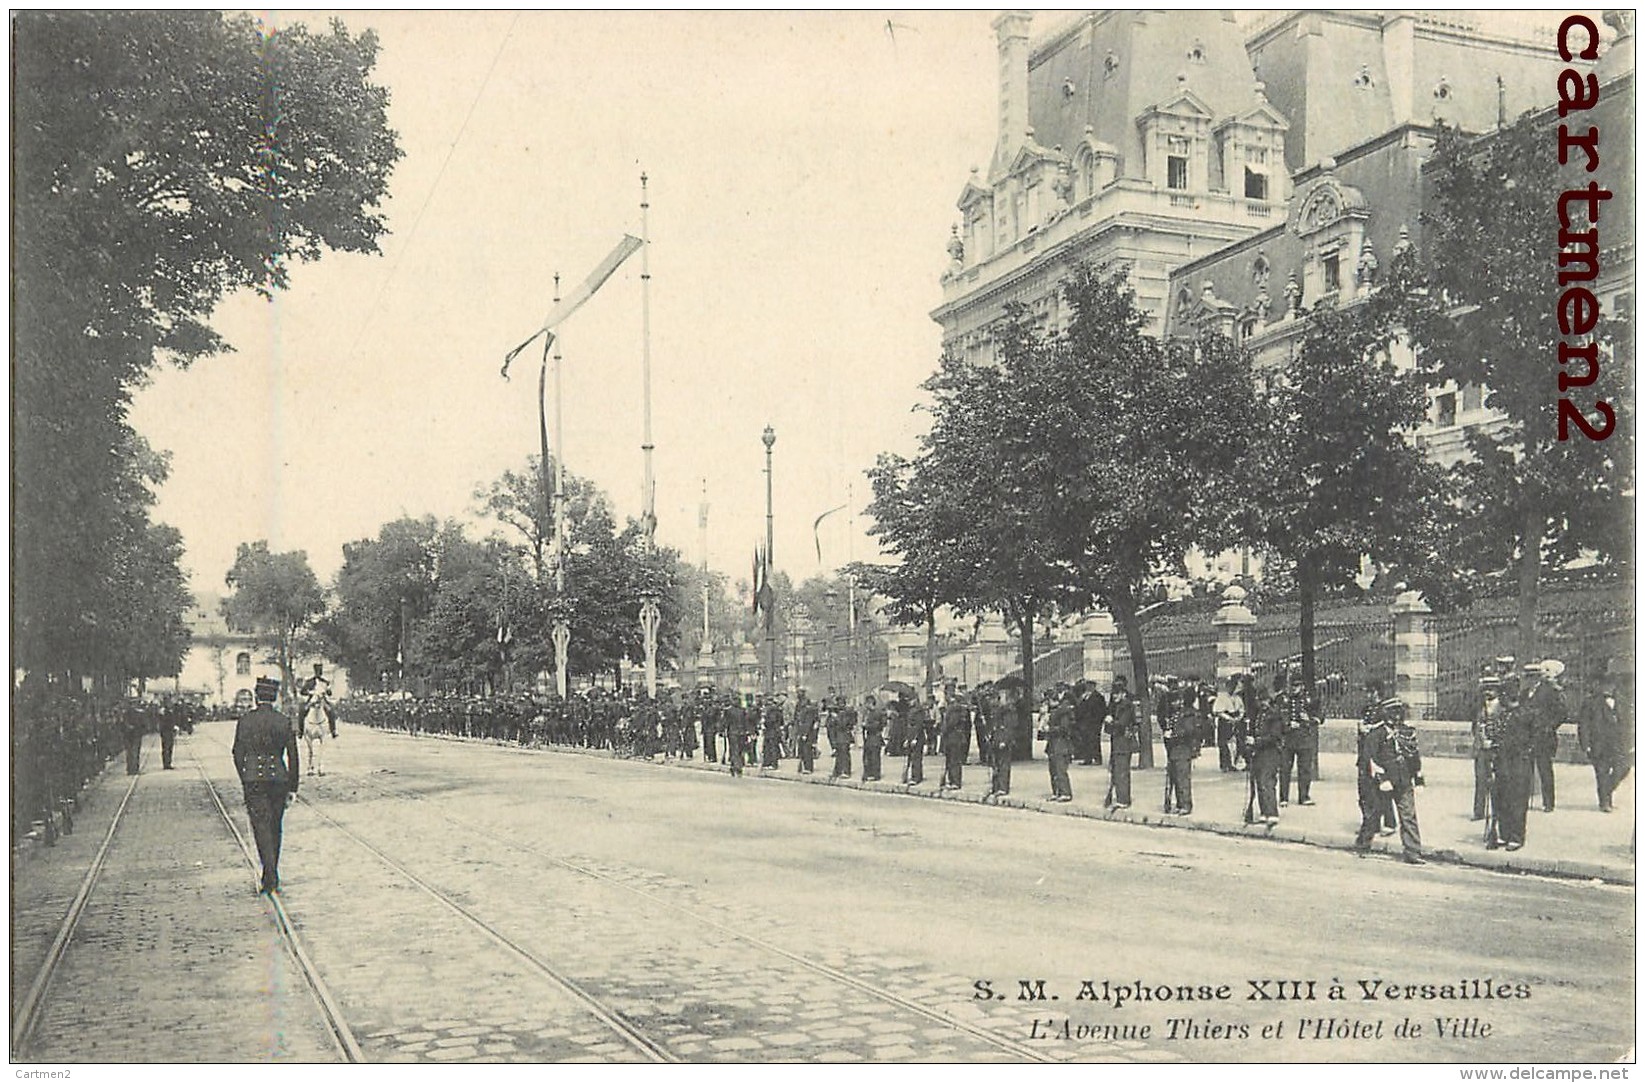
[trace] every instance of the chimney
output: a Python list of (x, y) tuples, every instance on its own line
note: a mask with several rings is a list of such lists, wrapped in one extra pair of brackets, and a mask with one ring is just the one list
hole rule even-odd
[(992, 173), (996, 176), (1005, 169), (1022, 145), (1029, 122), (1028, 93), (1029, 34), (1033, 14), (1023, 11), (1008, 11), (997, 17), (992, 24), (997, 36), (999, 72), (999, 131)]

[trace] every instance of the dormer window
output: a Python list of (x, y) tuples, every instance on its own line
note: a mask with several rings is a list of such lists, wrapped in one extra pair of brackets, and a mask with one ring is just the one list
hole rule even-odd
[(1188, 138), (1173, 136), (1168, 138), (1167, 165), (1167, 187), (1174, 190), (1186, 190), (1188, 186), (1188, 177), (1189, 157), (1191, 145)]
[(1244, 191), (1245, 197), (1253, 200), (1268, 201), (1268, 177), (1265, 171), (1255, 168), (1248, 163), (1245, 168)]
[(1340, 262), (1339, 254), (1334, 252), (1324, 256), (1322, 260), (1322, 273), (1323, 285), (1325, 292), (1332, 293), (1340, 291), (1341, 287)]

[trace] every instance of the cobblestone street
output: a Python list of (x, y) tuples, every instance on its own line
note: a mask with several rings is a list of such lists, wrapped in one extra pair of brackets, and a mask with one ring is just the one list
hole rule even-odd
[[(779, 1061), (1609, 1059), (1627, 1048), (1633, 1015), (1632, 943), (1616, 944), (1615, 929), (1631, 928), (1632, 889), (1441, 866), (1413, 869), (1323, 849), (817, 786), (798, 786), (478, 742), (417, 739), (346, 726), (324, 777), (309, 777), (286, 819), (282, 899), (300, 940), (369, 1061)], [(340, 1057), (227, 829), (211, 804), (196, 758), (243, 826), (224, 725), (206, 724), (179, 744), (179, 772), (145, 766), (80, 929), (47, 998), (31, 1059), (66, 1061), (336, 1060)], [(106, 773), (77, 834), (32, 857), (18, 878), (13, 991), (26, 987), (128, 781)], [(1366, 1000), (1360, 983), (1525, 985), (1528, 997), (1485, 1001)], [(1382, 1020), (1381, 1040), (1303, 1040), (1293, 1033), (1304, 1018)], [(1152, 1003), (1077, 1000), (1084, 982), (1168, 990)], [(1253, 1000), (1250, 982), (1315, 981), (1315, 1003)], [(1432, 1029), (1446, 1015), (1486, 1019), (1489, 1038), (1439, 1039)], [(1223, 986), (1224, 999), (1178, 1001), (1177, 986)], [(1422, 1040), (1395, 1040), (1390, 1029), (1405, 1017), (1425, 1021)], [(1021, 983), (1044, 981), (1045, 1000), (1020, 1001)], [(1215, 1023), (1250, 1037), (1213, 1039), (1197, 1028)], [(1333, 981), (1347, 987), (1348, 1002), (1325, 1001)], [(1261, 1040), (1261, 1027), (1281, 1023), (1285, 1037)]]

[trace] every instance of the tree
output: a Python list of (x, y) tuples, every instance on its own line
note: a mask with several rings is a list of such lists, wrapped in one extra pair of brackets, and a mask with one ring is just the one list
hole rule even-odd
[[(1413, 294), (1406, 317), (1416, 346), (1436, 379), (1486, 388), (1489, 406), (1505, 415), (1505, 423), (1476, 428), (1468, 434), (1473, 461), (1462, 469), (1462, 492), (1474, 522), (1476, 566), (1487, 572), (1518, 563), (1518, 656), (1537, 658), (1536, 609), (1542, 572), (1590, 551), (1611, 564), (1631, 560), (1634, 485), (1634, 385), (1631, 320), (1619, 312), (1602, 313), (1589, 333), (1563, 335), (1559, 325), (1560, 289), (1578, 286), (1599, 273), (1601, 200), (1561, 202), (1561, 192), (1590, 186), (1580, 152), (1562, 169), (1554, 152), (1558, 119), (1547, 113), (1523, 117), (1513, 126), (1474, 140), (1450, 128), (1442, 131), (1424, 174), (1430, 185), (1422, 243), (1434, 289)], [(1590, 424), (1610, 432), (1604, 440), (1589, 439), (1570, 423), (1560, 404), (1567, 399)], [(1557, 277), (1553, 268), (1554, 208), (1570, 215)], [(1597, 384), (1583, 386), (1588, 375), (1598, 375)]]
[[(1032, 331), (1020, 306), (1012, 306), (995, 332), (1001, 358), (999, 365), (976, 365), (945, 355), (937, 372), (922, 385), (932, 396), (932, 428), (921, 437), (919, 454), (908, 464), (908, 488), (923, 498), (929, 540), (946, 551), (956, 574), (945, 586), (946, 602), (960, 613), (1000, 612), (1015, 628), (1020, 642), (1024, 681), (1032, 698), (1035, 623), (1054, 612), (1085, 609), (1093, 597), (1074, 569), (1083, 547), (1070, 545), (1069, 511), (1063, 492), (1071, 463), (1059, 455), (1061, 443), (1046, 436), (1055, 425), (1067, 425), (1067, 404), (1048, 392), (1040, 380), (1049, 349)], [(1015, 756), (1027, 757), (1032, 737), (1024, 714), (1015, 734)]]
[(869, 532), (879, 538), (883, 548), (901, 558), (895, 567), (855, 563), (847, 569), (873, 593), (887, 600), (885, 614), (899, 625), (920, 624), (926, 631), (924, 692), (929, 695), (936, 678), (936, 614), (948, 598), (957, 595), (958, 569), (953, 566), (951, 552), (938, 538), (936, 512), (943, 495), (918, 488), (930, 478), (916, 474), (908, 460), (900, 456), (883, 453), (868, 474), (874, 498), (866, 510), (874, 522)]
[(1364, 556), (1385, 564), (1421, 569), (1430, 566), (1447, 495), (1444, 474), (1409, 437), (1426, 415), (1427, 397), (1419, 372), (1398, 370), (1391, 354), (1400, 331), (1398, 285), (1388, 285), (1370, 299), (1343, 311), (1323, 302), (1309, 313), (1288, 362), (1268, 385), (1257, 445), (1248, 467), (1250, 501), (1245, 525), (1251, 542), (1290, 566), (1299, 603), (1303, 687), (1314, 688), (1314, 630), (1316, 603), (1323, 595), (1354, 581)]
[(1062, 288), (1073, 316), (1063, 337), (1040, 351), (1030, 380), (1047, 402), (1038, 431), (1044, 451), (1060, 471), (1058, 487), (1066, 514), (1049, 522), (1069, 532), (1061, 547), (1074, 554), (1073, 569), (1084, 590), (1113, 615), (1129, 645), (1142, 725), (1141, 767), (1153, 766), (1149, 669), (1143, 641), (1142, 611), (1148, 603), (1150, 585), (1163, 575), (1187, 575), (1186, 555), (1196, 547), (1215, 553), (1233, 541), (1256, 406), (1250, 358), (1224, 336), (1212, 332), (1191, 340), (1157, 340), (1145, 332), (1147, 317), (1138, 307), (1125, 273), (1081, 264), (1072, 269)]
[(407, 516), (382, 525), (376, 538), (344, 544), (344, 563), (337, 576), (335, 609), (324, 626), (339, 660), (349, 670), (351, 682), (368, 687), (383, 673), (428, 678), (424, 639), (418, 629), (433, 610), (438, 592), (442, 550), (462, 542), (460, 529), (448, 522), (444, 527), (432, 516), (414, 518)]
[(386, 123), (386, 91), (368, 82), (377, 46), (369, 32), (354, 39), (338, 24), (319, 36), (298, 28), (267, 35), (249, 17), (202, 12), (24, 12), (14, 20), (13, 267), (14, 626), (17, 658), (25, 667), (78, 667), (113, 657), (98, 631), (118, 623), (106, 586), (141, 547), (152, 476), (126, 419), (130, 393), (162, 354), (182, 364), (227, 348), (205, 321), (225, 293), (247, 286), (269, 292), (284, 286), (290, 259), (313, 260), (326, 248), (373, 253), (384, 223), (376, 209), (398, 150)]
[[(548, 573), (547, 558), (554, 536), (554, 523), (551, 505), (544, 500), (542, 460), (541, 456), (531, 456), (524, 472), (508, 470), (499, 478), (475, 492), (481, 512), (509, 528), (523, 543), (539, 579)], [(568, 494), (579, 480), (567, 476)], [(551, 476), (556, 461), (549, 457)]]
[(224, 615), (231, 629), (257, 634), (278, 664), (285, 696), (293, 695), (293, 663), (297, 639), (325, 609), (324, 594), (303, 550), (273, 554), (266, 540), (239, 544), (235, 562), (224, 579), (233, 592), (223, 600)]

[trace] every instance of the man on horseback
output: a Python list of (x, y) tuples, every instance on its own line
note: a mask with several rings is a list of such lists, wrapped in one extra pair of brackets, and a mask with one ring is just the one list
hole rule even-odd
[(336, 714), (331, 699), (331, 682), (323, 675), (323, 663), (316, 662), (313, 666), (314, 674), (303, 682), (300, 690), (303, 697), (302, 709), (299, 715), (298, 734), (307, 744), (308, 774), (324, 775), (322, 752), (327, 738), (336, 739)]

